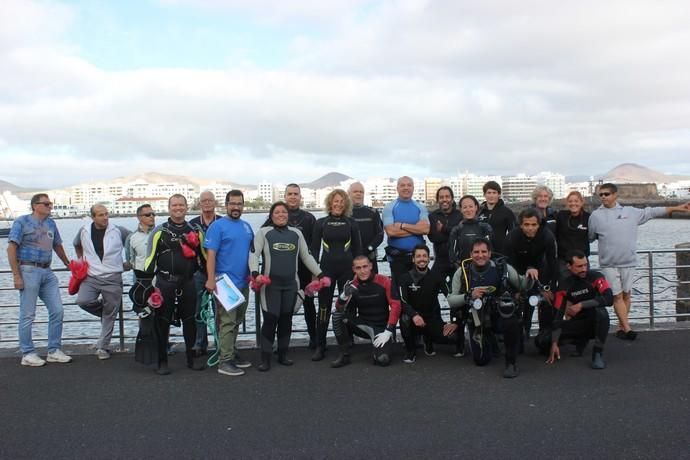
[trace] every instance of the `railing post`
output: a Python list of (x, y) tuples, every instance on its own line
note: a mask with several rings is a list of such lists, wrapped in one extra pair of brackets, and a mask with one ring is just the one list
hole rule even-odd
[(653, 253), (649, 251), (648, 255), (648, 259), (649, 275), (648, 281), (649, 285), (649, 323), (650, 329), (654, 329), (654, 306), (655, 302), (654, 291), (654, 279), (653, 281), (654, 274), (653, 257)]
[(119, 312), (119, 322), (118, 320), (119, 332), (120, 352), (125, 352), (125, 342), (124, 319), (124, 312), (123, 303), (120, 299)]

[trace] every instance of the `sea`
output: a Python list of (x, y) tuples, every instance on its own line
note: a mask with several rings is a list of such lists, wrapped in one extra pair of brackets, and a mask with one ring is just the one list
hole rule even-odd
[[(18, 293), (13, 288), (7, 257), (7, 239), (3, 237), (0, 241), (0, 348), (16, 348), (18, 307), (8, 307), (19, 303)], [(654, 250), (673, 249), (676, 244), (690, 242), (690, 219), (655, 219), (639, 227), (638, 250)], [(669, 253), (653, 254), (653, 264), (656, 274), (662, 277), (654, 277), (655, 315), (672, 315), (675, 311), (675, 300), (676, 265), (675, 254)], [(68, 296), (65, 288), (62, 301), (65, 305), (65, 320), (62, 337), (76, 337), (71, 343), (93, 343), (100, 330), (100, 324), (94, 317), (84, 312), (74, 304), (76, 296)], [(633, 296), (632, 318), (649, 314), (649, 280), (646, 269), (648, 260), (645, 254), (639, 256), (640, 269), (636, 278)], [(66, 250), (71, 259), (75, 255), (72, 242), (81, 226), (91, 223), (89, 218), (57, 219), (56, 222)], [(126, 311), (125, 334), (131, 337), (136, 336), (137, 324), (128, 299), (125, 295), (123, 304)], [(266, 221), (267, 213), (249, 213), (242, 216), (256, 231)], [(115, 224), (134, 230), (137, 225), (136, 217), (117, 217), (110, 220)], [(304, 338), (306, 327), (302, 316), (295, 316), (293, 338)], [(251, 331), (255, 329), (255, 314), (253, 296), (250, 302), (245, 329)], [(46, 326), (37, 323), (34, 327), (34, 338), (46, 338)], [(36, 321), (47, 321), (46, 308), (38, 306)], [(69, 272), (57, 272), (62, 286), (66, 286), (69, 278)], [(132, 276), (131, 272), (123, 274), (124, 284), (131, 284)], [(389, 274), (387, 263), (379, 263), (381, 273)], [(655, 323), (674, 322), (674, 318), (659, 318)], [(172, 333), (179, 342), (180, 328), (173, 328)], [(385, 243), (379, 247), (379, 259), (383, 258)], [(649, 323), (646, 319), (633, 319), (633, 323)], [(591, 259), (592, 268), (597, 266), (597, 259), (595, 255)], [(155, 221), (162, 223), (168, 217), (158, 216)], [(325, 216), (323, 212), (315, 212), (317, 218)], [(53, 260), (55, 266), (61, 265), (55, 256)], [(597, 248), (596, 241), (591, 247), (594, 252)]]

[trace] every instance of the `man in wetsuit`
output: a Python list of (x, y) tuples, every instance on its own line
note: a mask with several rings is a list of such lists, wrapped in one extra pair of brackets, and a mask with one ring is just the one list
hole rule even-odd
[(205, 286), (211, 292), (216, 290), (216, 277), (225, 274), (242, 293), (245, 300), (241, 305), (229, 311), (217, 304), (218, 331), (219, 339), (218, 347), (220, 351), (218, 373), (231, 376), (240, 376), (245, 374), (244, 368), (251, 367), (251, 363), (241, 358), (237, 351), (236, 343), (240, 325), (244, 320), (248, 304), (249, 288), (248, 284), (249, 270), (248, 262), (250, 250), (254, 237), (253, 231), (249, 223), (241, 219), (244, 202), (243, 193), (239, 190), (232, 190), (227, 193), (225, 201), (227, 216), (214, 222), (207, 231), (204, 245), (206, 250), (208, 279)]
[(350, 364), (350, 347), (352, 343), (351, 333), (372, 341), (373, 347), (373, 361), (375, 365), (386, 366), (390, 364), (393, 341), (393, 333), (400, 317), (401, 309), (400, 301), (389, 277), (372, 273), (372, 265), (368, 257), (361, 255), (354, 258), (352, 268), (355, 273), (355, 280), (347, 284), (336, 302), (336, 310), (333, 314), (333, 327), (341, 353), (337, 359), (331, 363), (331, 367), (338, 368)]
[(441, 186), (436, 193), (436, 200), (439, 208), (429, 214), (429, 218), (430, 228), (428, 238), (433, 244), (435, 260), (431, 270), (449, 283), (457, 267), (450, 263), (448, 246), (450, 233), (453, 228), (459, 224), (462, 219), (462, 215), (456, 206), (452, 189), (447, 186)]
[(364, 205), (364, 186), (359, 182), (354, 182), (349, 186), (348, 193), (353, 204), (352, 217), (357, 223), (359, 228), (363, 253), (368, 256), (373, 265), (373, 272), (378, 274), (377, 251), (378, 246), (382, 243), (384, 234), (382, 220), (377, 210), (368, 206)]
[(441, 310), (438, 298), (439, 292), (447, 296), (449, 292), (444, 278), (437, 272), (428, 269), (429, 259), (429, 248), (423, 244), (414, 247), (413, 254), (414, 268), (400, 277), (399, 286), (400, 301), (402, 305), (401, 332), (405, 343), (406, 353), (404, 362), (410, 364), (416, 362), (416, 344), (418, 335), (422, 334), (424, 338), (424, 351), (427, 356), (435, 355), (433, 343), (456, 343), (460, 340), (458, 332), (458, 325), (454, 323), (445, 323), (441, 316)]
[(504, 254), (504, 246), (507, 234), (517, 226), (515, 216), (511, 210), (506, 206), (501, 198), (502, 188), (496, 181), (488, 181), (483, 185), (483, 190), (485, 201), (481, 204), (477, 218), (478, 221), (487, 223), (492, 227), (493, 233), (492, 245), (494, 254)]
[(155, 373), (162, 375), (170, 374), (167, 349), (170, 324), (181, 320), (186, 351), (187, 368), (195, 370), (205, 369), (203, 363), (195, 364), (193, 347), (196, 339), (196, 326), (195, 322), (196, 298), (193, 276), (197, 268), (199, 245), (198, 235), (185, 219), (188, 207), (186, 198), (180, 194), (173, 194), (168, 201), (169, 219), (153, 229), (149, 238), (145, 267), (145, 271), (156, 276), (156, 286), (160, 289), (163, 300), (162, 306), (155, 311), (158, 345), (158, 365)]
[(124, 244), (131, 231), (109, 222), (109, 216), (107, 208), (99, 203), (91, 207), (92, 222), (85, 224), (74, 238), (75, 251), (78, 258), (84, 258), (88, 263), (88, 275), (80, 285), (76, 302), (85, 311), (101, 319), (101, 332), (96, 345), (96, 357), (102, 361), (110, 358), (109, 346), (116, 318), (120, 308), (123, 290), (122, 273), (125, 267), (123, 263), (123, 254)]
[[(200, 314), (202, 296), (205, 291), (205, 285), (207, 280), (206, 265), (206, 252), (204, 246), (205, 235), (210, 225), (222, 217), (215, 212), (216, 200), (214, 194), (208, 190), (202, 192), (199, 197), (201, 211), (200, 215), (190, 220), (190, 225), (198, 232), (200, 239), (199, 264), (199, 268), (194, 275), (195, 288), (197, 295), (196, 317)], [(208, 334), (206, 324), (197, 320), (197, 326), (196, 341), (194, 347), (196, 357), (206, 355), (208, 346)]]
[[(495, 333), (502, 333), (504, 338), (505, 352), (505, 369), (503, 375), (506, 379), (517, 377), (519, 373), (516, 363), (516, 359), (520, 340), (520, 313), (513, 299), (516, 292), (527, 289), (533, 283), (527, 277), (519, 275), (515, 269), (505, 262), (505, 258), (491, 259), (490, 243), (481, 238), (474, 241), (471, 247), (471, 260), (465, 260), (453, 277), (452, 292), (447, 298), (451, 309), (463, 311), (454, 313), (455, 317), (467, 316), (470, 339), (470, 348), (475, 363), (480, 366), (488, 364), (491, 360), (493, 354), (498, 352), (498, 344), (495, 338)], [(480, 304), (479, 310), (474, 305), (475, 301)]]
[(412, 251), (417, 244), (424, 243), (424, 235), (428, 234), (430, 227), (427, 209), (412, 199), (415, 184), (409, 176), (401, 176), (397, 182), (398, 198), (385, 206), (383, 212), (383, 219), (384, 229), (388, 237), (388, 245), (386, 249), (387, 258), (390, 265), (391, 275), (395, 282), (399, 276), (413, 268)]
[[(504, 250), (509, 263), (522, 275), (524, 275), (548, 288), (542, 292), (547, 302), (552, 302), (558, 276), (558, 268), (556, 252), (556, 241), (554, 236), (547, 226), (541, 224), (540, 217), (537, 210), (533, 208), (527, 208), (519, 214), (518, 219), (519, 227), (512, 230), (508, 236)], [(534, 308), (528, 304), (526, 298), (522, 298), (524, 309), (523, 325), (525, 337), (529, 337)], [(541, 329), (544, 324), (539, 324)]]
[(602, 356), (609, 329), (609, 317), (606, 307), (613, 304), (613, 296), (610, 286), (603, 274), (597, 271), (589, 270), (587, 257), (582, 250), (571, 250), (565, 257), (570, 275), (561, 282), (555, 296), (554, 309), (551, 313), (552, 319), (550, 326), (537, 336), (537, 346), (549, 356), (547, 363), (552, 364), (560, 359), (560, 346), (564, 340), (574, 340), (576, 347), (575, 356), (581, 356), (589, 339), (594, 337), (591, 366), (594, 369), (604, 369), (606, 365)]
[[(296, 228), (301, 231), (306, 242), (310, 244), (312, 240), (313, 231), (316, 220), (314, 215), (300, 208), (302, 198), (300, 186), (294, 182), (286, 186), (285, 191), (285, 202), (288, 207), (288, 225)], [(306, 295), (303, 303), (304, 319), (309, 337), (309, 349), (315, 349), (317, 345), (316, 336), (316, 312), (314, 298)], [(312, 281), (312, 274), (300, 259), (298, 269), (298, 273), (300, 284), (299, 289), (303, 290)]]

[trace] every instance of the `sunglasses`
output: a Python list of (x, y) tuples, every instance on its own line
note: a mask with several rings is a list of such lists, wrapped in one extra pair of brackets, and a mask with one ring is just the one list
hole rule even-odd
[(155, 213), (153, 212), (147, 212), (149, 213), (144, 213), (140, 214), (140, 216), (147, 217), (155, 217)]
[(36, 204), (44, 205), (44, 206), (48, 207), (52, 207), (53, 205), (53, 203), (51, 202), (37, 202)]
[(598, 194), (600, 198), (601, 197), (607, 197), (613, 194), (610, 192), (602, 192)]

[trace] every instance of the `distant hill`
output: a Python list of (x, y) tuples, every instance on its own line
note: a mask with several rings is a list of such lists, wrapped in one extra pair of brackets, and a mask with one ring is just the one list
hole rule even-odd
[(300, 186), (306, 188), (317, 189), (327, 187), (333, 187), (338, 186), (341, 182), (352, 179), (352, 178), (346, 175), (336, 172), (330, 172), (325, 175), (311, 182), (307, 183), (301, 183)]
[(625, 163), (617, 166), (598, 178), (610, 182), (633, 183), (665, 183), (683, 180), (690, 180), (690, 176), (676, 175), (668, 175), (634, 163)]
[(115, 184), (120, 184), (134, 182), (138, 180), (142, 180), (151, 183), (164, 183), (168, 182), (175, 183), (190, 183), (202, 187), (214, 183), (219, 183), (228, 184), (234, 187), (241, 188), (250, 188), (256, 186), (248, 186), (221, 179), (213, 178), (201, 178), (189, 176), (174, 175), (164, 174), (156, 172), (145, 172), (141, 174), (119, 177), (106, 181)]
[(30, 192), (35, 189), (23, 187), (18, 186), (9, 182), (2, 180), (0, 180), (0, 192), (5, 191), (9, 191), (15, 193)]

